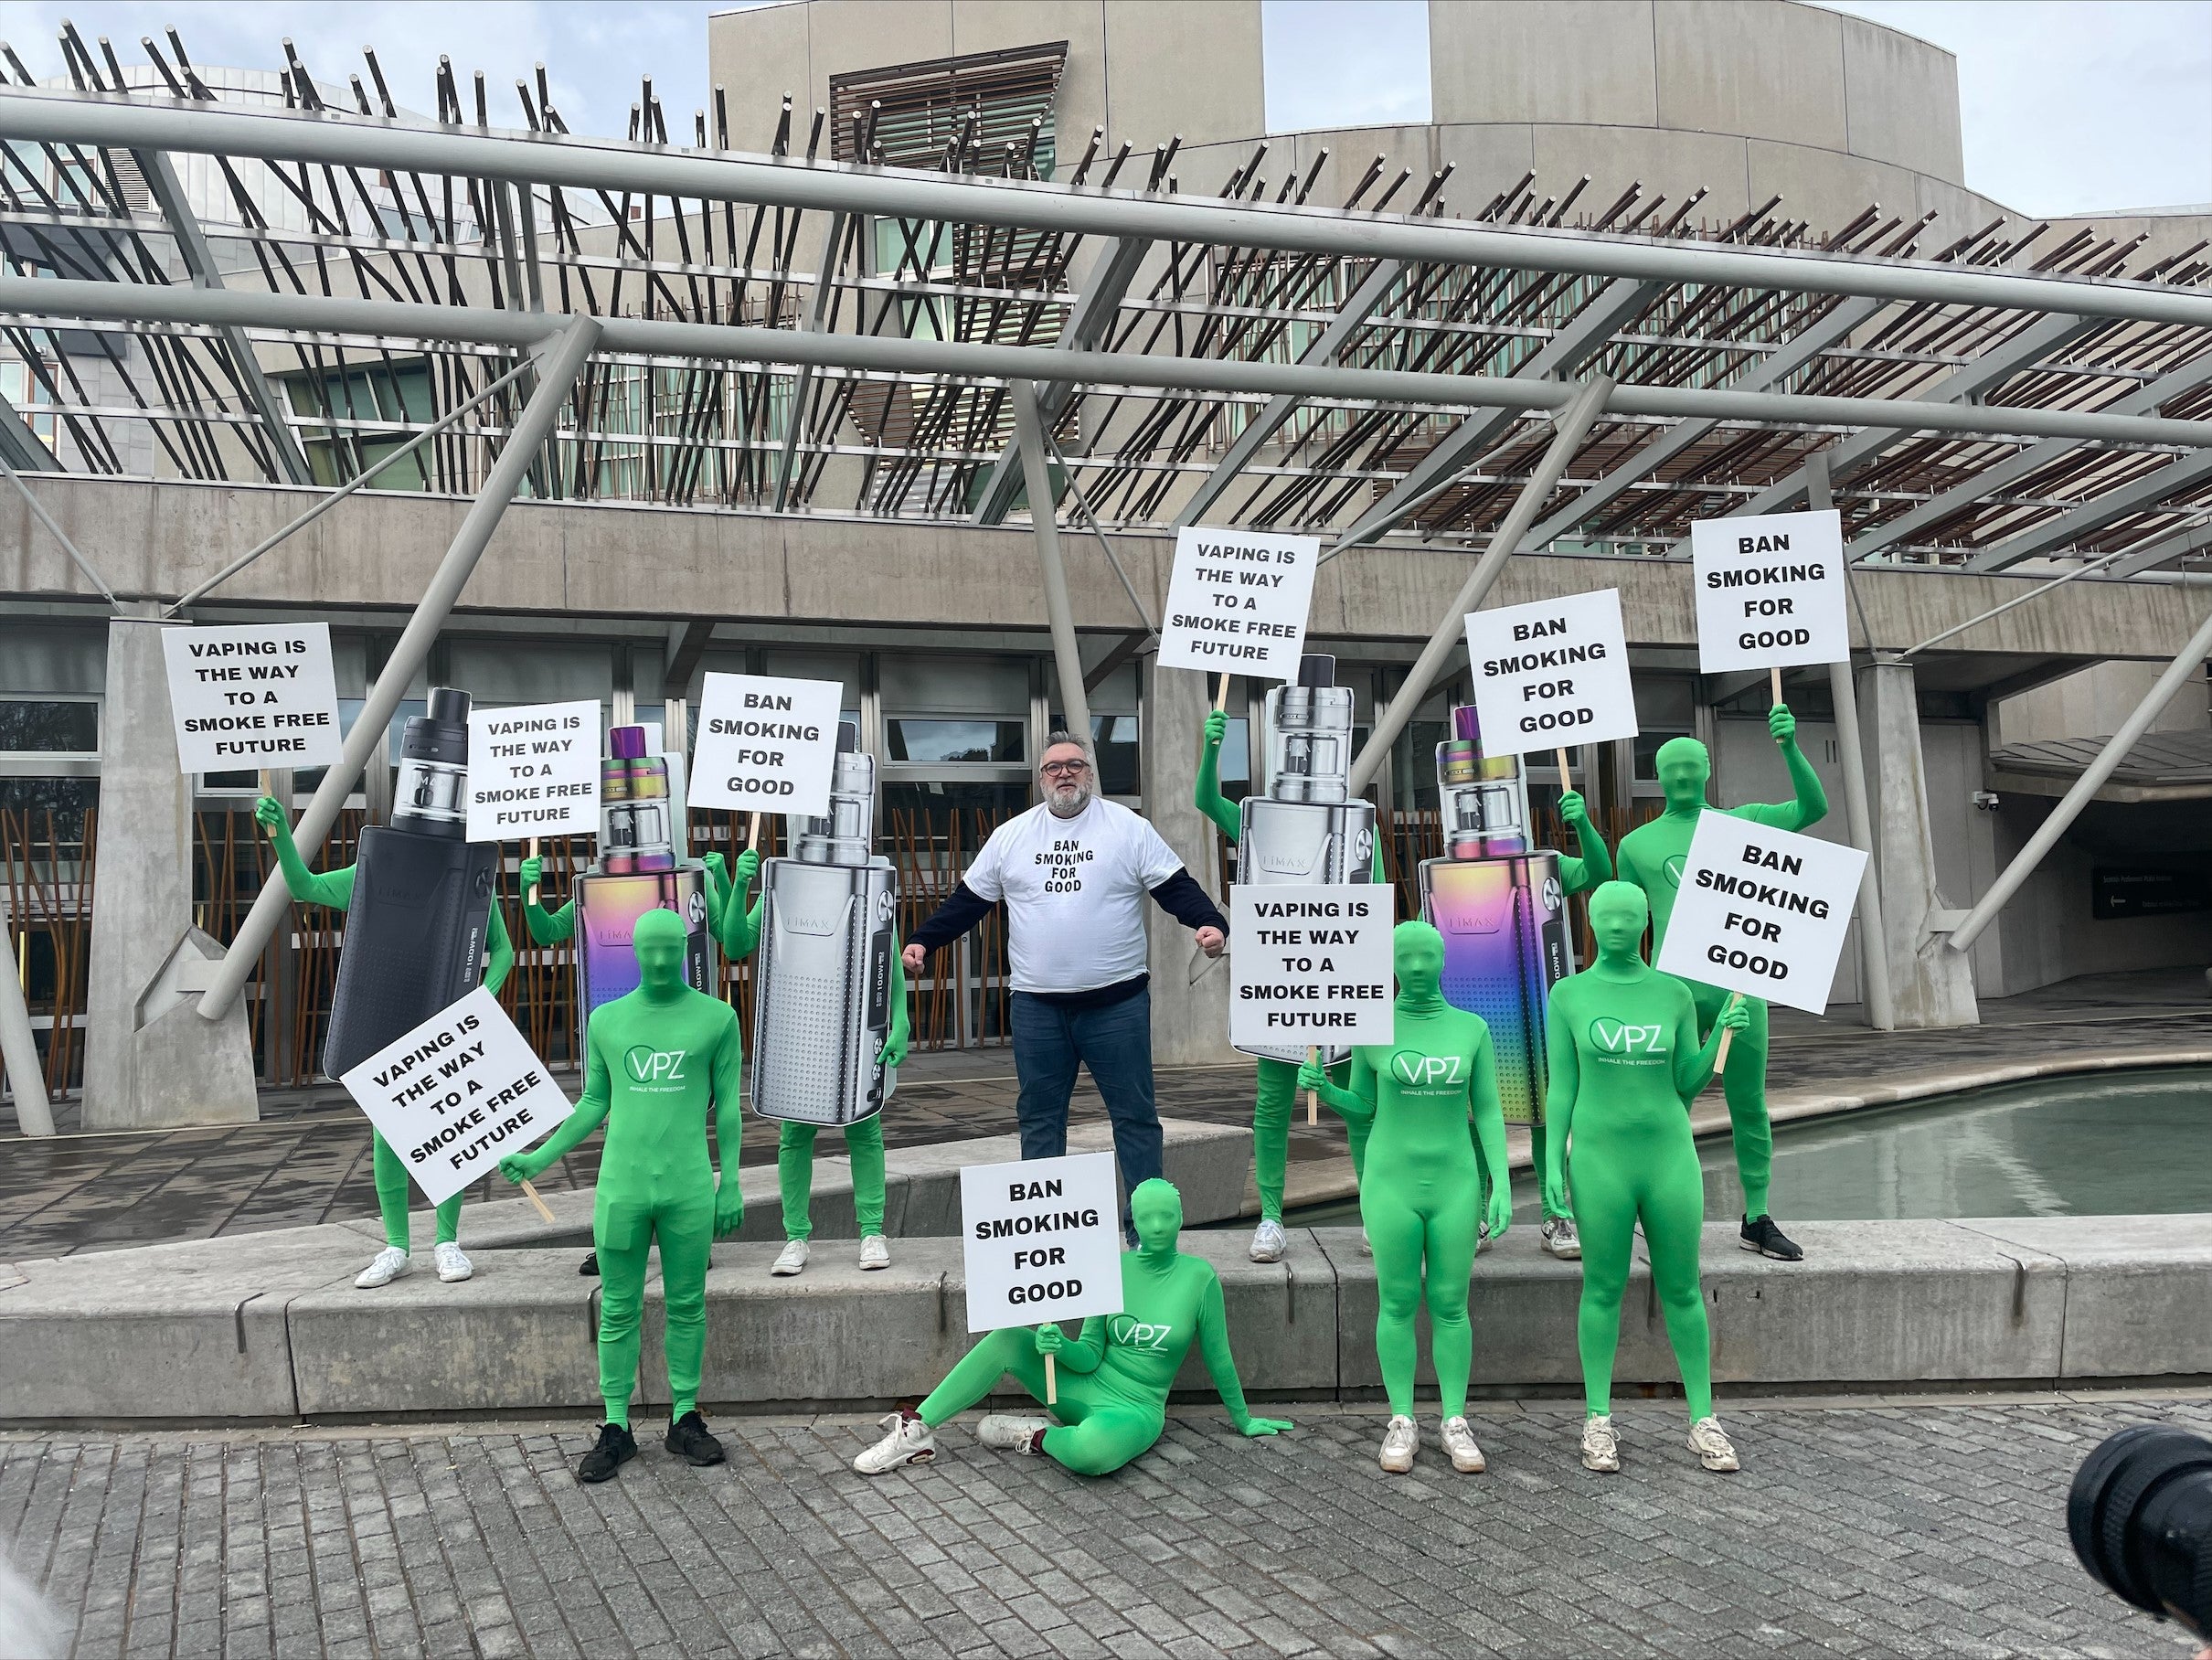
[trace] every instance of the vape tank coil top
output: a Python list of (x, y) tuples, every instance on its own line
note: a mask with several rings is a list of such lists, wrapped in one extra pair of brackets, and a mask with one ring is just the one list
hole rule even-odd
[(875, 803), (875, 764), (871, 757), (858, 750), (858, 734), (856, 723), (839, 722), (828, 814), (821, 816), (790, 815), (786, 825), (794, 857), (803, 863), (860, 867), (869, 865), (873, 848), (873, 814)]
[(1276, 801), (1335, 804), (1348, 801), (1355, 698), (1351, 690), (1335, 686), (1335, 657), (1316, 654), (1302, 656), (1296, 682), (1271, 690), (1267, 697), (1268, 795)]
[(429, 691), (426, 714), (409, 718), (403, 729), (400, 760), (392, 818), (392, 825), (431, 835), (463, 838), (465, 835), (469, 694), (453, 688), (433, 687)]
[(1471, 705), (1453, 708), (1453, 738), (1437, 746), (1436, 755), (1445, 857), (1453, 859), (1476, 859), (1526, 852), (1529, 846), (1526, 787), (1518, 756), (1485, 757), (1482, 751), (1477, 710)]
[(647, 731), (642, 725), (611, 728), (609, 737), (609, 754), (602, 759), (600, 866), (609, 875), (669, 871), (677, 866), (672, 835), (668, 765), (664, 758), (647, 755)]

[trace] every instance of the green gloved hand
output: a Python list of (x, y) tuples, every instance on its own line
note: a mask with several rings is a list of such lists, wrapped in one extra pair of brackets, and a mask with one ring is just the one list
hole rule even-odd
[(755, 878), (760, 863), (760, 857), (756, 849), (749, 848), (737, 855), (731, 868), (730, 877), (734, 897), (740, 898)]
[(895, 1069), (903, 1064), (909, 1052), (909, 1039), (905, 1021), (895, 1022), (879, 1050), (877, 1058), (878, 1064), (889, 1069)]
[(742, 1226), (744, 1218), (744, 1205), (740, 1184), (732, 1174), (724, 1176), (718, 1183), (716, 1193), (714, 1222), (714, 1239), (725, 1239), (737, 1232)]
[(280, 827), (288, 827), (285, 812), (282, 804), (271, 796), (264, 795), (258, 799), (254, 810), (254, 818), (265, 829), (274, 830)]
[(1793, 714), (1786, 706), (1778, 704), (1770, 712), (1769, 722), (1771, 734), (1779, 745), (1788, 746), (1794, 743), (1796, 724)]
[(1562, 821), (1569, 826), (1587, 825), (1590, 822), (1585, 798), (1577, 791), (1569, 790), (1563, 793), (1559, 800), (1559, 811)]
[(1290, 1431), (1294, 1426), (1292, 1421), (1255, 1417), (1247, 1417), (1238, 1423), (1239, 1431), (1248, 1438), (1259, 1438)]
[(521, 886), (526, 897), (532, 889), (539, 887), (542, 881), (544, 860), (542, 856), (532, 855), (525, 857), (520, 863), (518, 873)]
[(1207, 717), (1204, 727), (1204, 741), (1208, 751), (1218, 750), (1225, 740), (1228, 719), (1227, 712), (1214, 711)]
[(1513, 1207), (1512, 1197), (1508, 1182), (1501, 1178), (1492, 1184), (1487, 1198), (1485, 1212), (1485, 1230), (1489, 1238), (1494, 1240), (1504, 1236), (1511, 1226)]
[(1058, 1323), (1048, 1323), (1038, 1327), (1035, 1333), (1034, 1345), (1037, 1353), (1045, 1356), (1058, 1356), (1066, 1346), (1065, 1336)]
[(501, 1176), (511, 1184), (518, 1185), (526, 1181), (534, 1181), (547, 1166), (548, 1160), (540, 1153), (523, 1153), (503, 1156), (498, 1162), (497, 1168)]
[(726, 869), (726, 861), (723, 854), (719, 850), (707, 852), (702, 862), (704, 867), (718, 878), (724, 876)]

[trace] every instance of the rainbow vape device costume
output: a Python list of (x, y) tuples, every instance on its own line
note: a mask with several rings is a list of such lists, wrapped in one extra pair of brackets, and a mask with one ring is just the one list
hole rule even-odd
[(760, 935), (755, 969), (754, 1058), (750, 1079), (753, 1108), (765, 1117), (824, 1125), (847, 1125), (879, 1112), (891, 1090), (892, 1076), (877, 1059), (891, 1027), (896, 875), (889, 860), (872, 852), (875, 762), (859, 750), (856, 726), (840, 722), (828, 814), (788, 818), (792, 855), (762, 863)]
[[(1353, 797), (1349, 785), (1355, 694), (1335, 685), (1335, 658), (1325, 654), (1302, 656), (1297, 681), (1271, 690), (1266, 698), (1267, 793), (1249, 796), (1241, 804), (1238, 877), (1240, 883), (1260, 885), (1335, 885), (1371, 882), (1375, 852), (1375, 810), (1371, 803)], [(1248, 1054), (1296, 1062), (1306, 1059), (1304, 1048), (1239, 1048)], [(1329, 1047), (1320, 1056), (1324, 1064), (1334, 1064), (1350, 1053), (1345, 1047)]]
[(335, 1079), (467, 994), (482, 978), (490, 908), (499, 857), (497, 845), (465, 840), (469, 694), (436, 686), (428, 694), (427, 713), (406, 720), (391, 823), (361, 831), (323, 1060), (324, 1073)]
[(1442, 994), (1453, 1006), (1481, 1016), (1492, 1032), (1503, 1114), (1508, 1122), (1534, 1123), (1540, 1117), (1546, 1073), (1545, 1016), (1549, 987), (1575, 969), (1558, 854), (1528, 846), (1526, 786), (1518, 757), (1484, 757), (1474, 708), (1453, 709), (1454, 737), (1436, 749), (1445, 855), (1421, 863), (1418, 873), (1423, 916), (1445, 939)]

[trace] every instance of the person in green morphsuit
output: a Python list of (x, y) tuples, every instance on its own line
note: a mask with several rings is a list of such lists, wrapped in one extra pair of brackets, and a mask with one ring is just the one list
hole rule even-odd
[[(1666, 804), (1662, 815), (1628, 833), (1620, 846), (1620, 876), (1645, 894), (1651, 910), (1653, 960), (1659, 956), (1698, 817), (1707, 807), (1706, 793), (1712, 768), (1706, 746), (1692, 738), (1677, 737), (1660, 746), (1654, 763)], [(1742, 1248), (1780, 1261), (1802, 1261), (1803, 1251), (1775, 1224), (1769, 1211), (1772, 1139), (1765, 1091), (1770, 1018), (1763, 1000), (1744, 999), (1749, 1023), (1731, 1048), (1722, 1079), (1738, 1170), (1746, 1198), (1739, 1240)], [(1798, 833), (1819, 822), (1827, 813), (1827, 798), (1812, 765), (1796, 743), (1794, 717), (1779, 703), (1770, 711), (1769, 729), (1780, 749), (1795, 791), (1792, 802), (1713, 809), (1760, 825)], [(1699, 1032), (1708, 1034), (1732, 994), (1698, 981), (1685, 979), (1696, 1005)]]
[(1122, 1312), (1088, 1318), (1072, 1344), (1057, 1323), (994, 1331), (976, 1344), (920, 1406), (887, 1416), (885, 1438), (854, 1460), (854, 1469), (868, 1475), (935, 1458), (934, 1430), (989, 1395), (1008, 1373), (1040, 1403), (1046, 1398), (1045, 1356), (1056, 1357), (1058, 1398), (1046, 1417), (992, 1414), (983, 1419), (976, 1434), (984, 1446), (1049, 1457), (1078, 1474), (1102, 1475), (1121, 1468), (1154, 1446), (1163, 1431), (1168, 1394), (1194, 1341), (1239, 1431), (1250, 1438), (1291, 1431), (1292, 1422), (1250, 1415), (1231, 1355), (1222, 1288), (1211, 1264), (1175, 1250), (1184, 1215), (1178, 1189), (1160, 1177), (1142, 1181), (1130, 1196), (1131, 1217), (1141, 1244), (1122, 1257)]
[[(845, 1126), (860, 1240), (859, 1267), (868, 1271), (888, 1268), (891, 1260), (885, 1233), (886, 1165), (880, 1112)], [(812, 1230), (810, 1200), (817, 1126), (786, 1120), (779, 1125), (778, 1175), (786, 1243), (770, 1271), (776, 1275), (795, 1275), (804, 1269)], [(745, 898), (760, 862), (756, 851), (749, 849), (738, 856), (717, 931), (724, 952), (732, 963), (741, 961), (757, 948), (761, 929), (762, 900), (756, 897), (749, 907)], [(906, 1059), (910, 1030), (904, 970), (895, 932), (891, 943), (889, 1027), (877, 1059), (893, 1069)]]
[[(378, 1288), (409, 1271), (412, 1234), (409, 1220), (410, 1183), (404, 1162), (378, 1133), (372, 1131), (372, 1174), (387, 1245), (355, 1281), (359, 1289)], [(355, 866), (318, 874), (309, 870), (300, 855), (282, 805), (266, 794), (257, 801), (254, 818), (268, 831), (287, 889), (294, 901), (346, 911), (351, 907)], [(458, 1193), (436, 1207), (435, 1262), (441, 1282), (463, 1282), (473, 1275), (473, 1266), (458, 1243), (458, 1224), (464, 1197)], [(490, 905), (484, 987), (496, 995), (514, 964), (514, 950), (496, 900)]]
[(1618, 1443), (1610, 1415), (1611, 1377), (1636, 1229), (1643, 1230), (1656, 1293), (1685, 1387), (1692, 1425), (1688, 1443), (1708, 1471), (1737, 1470), (1736, 1453), (1712, 1411), (1708, 1328), (1698, 1271), (1703, 1218), (1703, 1176), (1688, 1117), (1688, 1103), (1711, 1081), (1722, 1032), (1734, 1029), (1739, 1045), (1750, 1020), (1741, 998), (1731, 998), (1703, 1041), (1687, 984), (1648, 966), (1638, 953), (1649, 910), (1643, 890), (1622, 880), (1598, 888), (1588, 908), (1599, 961), (1553, 986), (1547, 1014), (1547, 1112), (1553, 1127), (1542, 1181), (1547, 1194), (1562, 1192), (1571, 1173), (1584, 1249), (1578, 1337), (1587, 1399), (1581, 1458), (1586, 1468), (1608, 1474), (1619, 1470)]
[[(606, 1135), (595, 1194), (593, 1232), (603, 1282), (597, 1346), (606, 1421), (577, 1471), (583, 1483), (605, 1482), (637, 1452), (628, 1411), (637, 1372), (643, 1296), (649, 1250), (658, 1243), (665, 1303), (665, 1352), (672, 1399), (666, 1449), (695, 1465), (718, 1464), (725, 1454), (697, 1408), (705, 1337), (705, 1282), (711, 1242), (737, 1231), (744, 1218), (737, 1155), (739, 1136), (741, 1045), (736, 1012), (727, 1002), (692, 988), (683, 978), (687, 931), (675, 912), (660, 908), (640, 917), (633, 937), (641, 984), (593, 1012), (586, 1026), (587, 1082), (575, 1112), (538, 1148), (500, 1159), (499, 1173), (512, 1183), (533, 1179), (605, 1123)], [(711, 1106), (722, 1179), (708, 1158), (706, 1131)]]
[[(1380, 1452), (1381, 1468), (1398, 1474), (1410, 1470), (1420, 1441), (1412, 1411), (1417, 1359), (1416, 1313), (1425, 1295), (1442, 1413), (1441, 1442), (1457, 1471), (1480, 1473), (1485, 1463), (1464, 1415), (1473, 1348), (1467, 1304), (1480, 1210), (1494, 1238), (1505, 1234), (1512, 1218), (1504, 1130), (1491, 1035), (1481, 1016), (1452, 1007), (1441, 995), (1443, 938), (1430, 923), (1407, 920), (1393, 931), (1397, 988), (1393, 1042), (1354, 1048), (1350, 1088), (1340, 1088), (1312, 1062), (1302, 1068), (1295, 1080), (1349, 1122), (1365, 1118), (1372, 1126), (1359, 1202), (1377, 1274), (1377, 1350), (1392, 1413)], [(1465, 1124), (1471, 1112), (1493, 1179), (1485, 1200)]]

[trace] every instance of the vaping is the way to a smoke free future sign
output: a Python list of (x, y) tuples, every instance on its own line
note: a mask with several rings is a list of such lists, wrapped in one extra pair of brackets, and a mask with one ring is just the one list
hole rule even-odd
[(1694, 591), (1700, 672), (1711, 673), (1842, 662), (1849, 655), (1840, 515), (1833, 510), (1696, 521), (1692, 527)]
[(705, 676), (687, 800), (690, 805), (753, 813), (819, 814), (828, 808), (844, 688), (841, 683), (794, 678), (709, 673)]
[(1707, 810), (1700, 814), (1655, 967), (1665, 973), (1818, 1014), (1824, 1013), (1867, 859), (1856, 849)]
[(1239, 1048), (1388, 1044), (1393, 1036), (1393, 889), (1379, 883), (1341, 885), (1232, 885), (1230, 1041)]
[(489, 709), (473, 706), (469, 716), (467, 838), (472, 841), (494, 841), (597, 830), (601, 777), (601, 707), (595, 699)]
[(184, 773), (324, 767), (339, 761), (343, 744), (327, 623), (165, 628), (163, 643), (180, 765)]
[(1115, 1157), (1109, 1152), (962, 1168), (962, 1220), (968, 1330), (974, 1333), (1118, 1313), (1123, 1303)]
[(570, 1115), (574, 1107), (490, 992), (480, 986), (346, 1072), (339, 1080), (402, 1161), (410, 1177), (433, 1205), (443, 1202), (496, 1165), (499, 1158), (532, 1146)]
[(1165, 666), (1288, 681), (1295, 678), (1302, 654), (1320, 544), (1320, 538), (1186, 526), (1179, 530), (1160, 644), (1159, 663)]
[(1469, 613), (1465, 623), (1483, 747), (1485, 753), (1511, 754), (1636, 737), (1639, 729), (1626, 651), (1619, 591), (1608, 590)]

